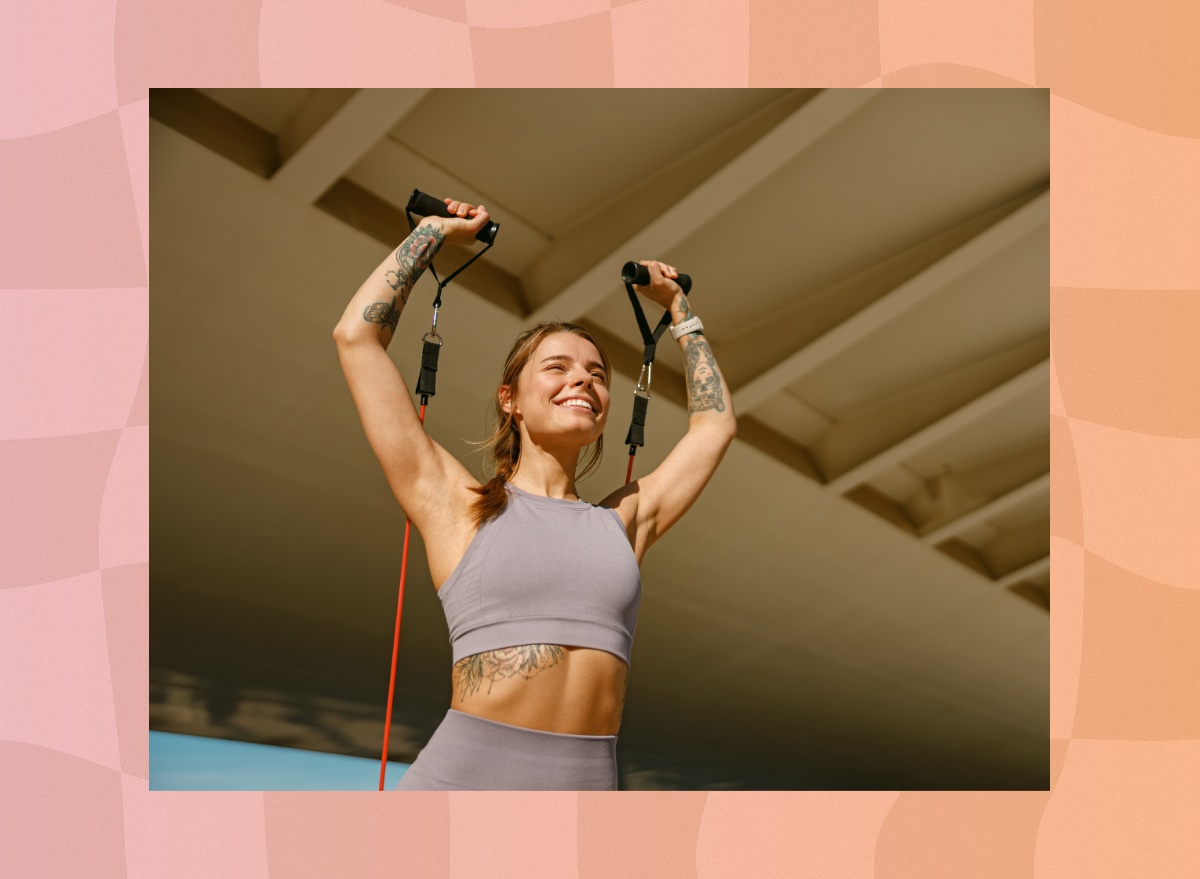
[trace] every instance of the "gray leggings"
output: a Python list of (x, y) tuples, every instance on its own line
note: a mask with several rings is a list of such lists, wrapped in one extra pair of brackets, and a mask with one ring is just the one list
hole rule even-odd
[(520, 727), (480, 717), (451, 708), (415, 761), (399, 781), (396, 790), (617, 790), (616, 735), (598, 736), (567, 734)]

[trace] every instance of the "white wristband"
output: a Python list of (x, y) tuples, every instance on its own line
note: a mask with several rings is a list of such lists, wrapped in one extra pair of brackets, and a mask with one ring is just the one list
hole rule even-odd
[(683, 336), (692, 333), (703, 332), (703, 325), (698, 316), (694, 316), (677, 325), (673, 325), (669, 328), (673, 337), (677, 340)]

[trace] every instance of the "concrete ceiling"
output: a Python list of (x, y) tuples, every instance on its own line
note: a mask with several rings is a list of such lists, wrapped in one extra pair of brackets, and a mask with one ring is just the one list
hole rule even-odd
[[(362, 434), (330, 334), (356, 287), (408, 232), (402, 210), (412, 188), (485, 203), (502, 228), (495, 247), (447, 288), (439, 329), (446, 341), (427, 430), (481, 477), (477, 440), (504, 356), (519, 330), (544, 317), (579, 320), (602, 336), (618, 369), (605, 464), (579, 487), (594, 502), (624, 481), (623, 446), (641, 345), (618, 270), (626, 259), (663, 258), (695, 278), (691, 301), (732, 389), (741, 433), (702, 499), (644, 561), (643, 596), (621, 736), (623, 787), (1041, 788), (1048, 777), (1049, 519), (1049, 113), (1045, 90), (154, 90), (151, 94), (152, 726), (165, 729), (375, 755), (381, 736), (404, 519)], [(449, 702), (450, 645), (417, 534), (404, 603), (393, 754), (411, 760)], [(635, 471), (649, 472), (687, 428), (680, 364), (669, 347), (656, 360), (647, 438)], [(411, 386), (436, 284), (419, 282), (389, 352)], [(469, 252), (451, 247), (435, 263), (443, 277)]]

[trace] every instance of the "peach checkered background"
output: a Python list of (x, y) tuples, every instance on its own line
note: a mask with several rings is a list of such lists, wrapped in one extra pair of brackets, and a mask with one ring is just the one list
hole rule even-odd
[[(11, 0), (0, 14), (0, 361), (0, 875), (7, 877), (480, 877), (835, 877), (839, 879), (1194, 877), (1200, 874), (1200, 93), (1200, 7), (1192, 0), (1139, 4), (1106, 0), (376, 0)], [(1050, 89), (1052, 120), (1052, 788), (1049, 792), (443, 793), (149, 793), (147, 789), (148, 443), (148, 87), (152, 86), (625, 86), (1033, 87)]]

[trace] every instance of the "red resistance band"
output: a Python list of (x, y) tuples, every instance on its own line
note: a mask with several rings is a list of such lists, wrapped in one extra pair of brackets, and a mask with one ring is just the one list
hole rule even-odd
[[(390, 726), (393, 707), (402, 611), (411, 529), (411, 521), (406, 518), (402, 562), (399, 586), (388, 697), (385, 722), (385, 730), (379, 784), (379, 790), (384, 791), (390, 733)], [(423, 403), (420, 410), (420, 420), (423, 425), (426, 407)]]

